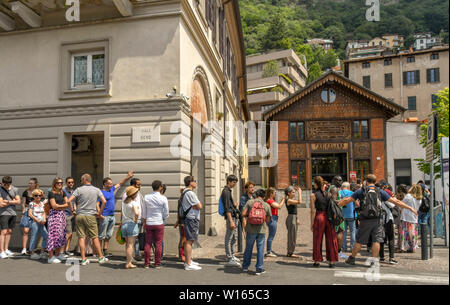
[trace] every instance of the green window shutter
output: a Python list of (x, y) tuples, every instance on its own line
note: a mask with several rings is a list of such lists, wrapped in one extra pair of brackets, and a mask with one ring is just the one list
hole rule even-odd
[(403, 72), (403, 85), (407, 85), (407, 72)]

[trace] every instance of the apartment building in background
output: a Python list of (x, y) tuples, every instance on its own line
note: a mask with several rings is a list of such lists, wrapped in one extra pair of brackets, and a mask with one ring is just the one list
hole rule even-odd
[[(251, 55), (246, 57), (247, 69), (247, 97), (252, 119), (257, 121), (262, 118), (261, 113), (268, 109), (283, 99), (306, 85), (308, 75), (307, 68), (302, 64), (300, 59), (296, 53), (291, 49), (271, 52), (265, 54)], [(276, 62), (278, 67), (277, 72), (269, 74), (264, 72), (270, 62)]]
[[(441, 46), (418, 51), (405, 50), (391, 55), (362, 58), (354, 58), (344, 61), (345, 76), (357, 83), (375, 92), (406, 109), (403, 113), (390, 119), (386, 124), (387, 171), (385, 177), (394, 187), (401, 183), (410, 185), (420, 180), (429, 181), (430, 178), (419, 171), (416, 159), (425, 158), (425, 150), (420, 144), (420, 125), (429, 115), (432, 111), (432, 105), (436, 100), (436, 93), (449, 86), (449, 46)], [(437, 194), (441, 193), (439, 187)]]
[[(143, 195), (152, 192), (152, 180), (160, 180), (166, 184), (170, 213), (165, 231), (165, 252), (176, 254), (179, 234), (172, 226), (176, 222), (177, 204), (184, 177), (194, 175), (199, 186), (196, 193), (203, 205), (200, 222), (200, 235), (223, 231), (223, 217), (218, 214), (218, 201), (228, 174), (236, 174), (244, 184), (248, 177), (245, 143), (241, 142), (245, 155), (240, 154), (236, 133), (226, 128), (225, 121), (247, 121), (249, 117), (246, 98), (245, 53), (238, 1), (194, 0), (156, 1), (151, 0), (81, 1), (80, 22), (68, 22), (65, 18), (66, 9), (64, 0), (48, 1), (0, 1), (0, 92), (0, 174), (12, 176), (14, 185), (22, 192), (27, 186), (29, 177), (37, 177), (41, 188), (47, 191), (55, 177), (73, 176), (77, 185), (85, 172), (92, 174), (94, 185), (101, 188), (103, 177), (111, 177), (115, 183), (122, 179), (129, 170), (134, 170), (136, 178), (141, 179)], [(208, 138), (216, 155), (196, 154), (199, 144), (193, 141), (196, 126), (202, 141)], [(116, 194), (116, 224), (120, 221), (121, 199), (125, 185)], [(21, 232), (15, 229), (11, 247), (21, 246)], [(216, 121), (220, 127), (207, 130), (199, 129), (209, 121)], [(234, 198), (238, 198), (242, 188), (238, 186), (232, 190)], [(119, 249), (120, 245), (112, 242), (111, 247)], [(22, 215), (19, 207), (17, 221)]]
[(416, 117), (420, 120), (426, 119), (432, 108), (432, 103), (435, 99), (435, 94), (449, 85), (449, 46), (443, 46), (419, 51), (408, 51), (382, 56), (349, 59), (344, 62), (345, 76), (352, 80), (406, 108), (408, 110), (400, 116), (396, 116), (395, 120), (401, 120), (412, 117)]
[(439, 37), (435, 36), (430, 32), (426, 32), (428, 33), (418, 33), (414, 35), (414, 39), (413, 49), (417, 51), (432, 48), (433, 46), (437, 46), (441, 44), (441, 40)]

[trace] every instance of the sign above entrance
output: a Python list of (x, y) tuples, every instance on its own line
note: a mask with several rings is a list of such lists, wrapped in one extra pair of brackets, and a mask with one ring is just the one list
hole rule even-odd
[(311, 150), (314, 151), (347, 151), (348, 149), (348, 143), (317, 143), (315, 144), (311, 144)]
[(140, 143), (159, 143), (160, 141), (160, 126), (155, 124), (143, 127), (133, 127), (132, 130), (132, 142), (133, 144)]

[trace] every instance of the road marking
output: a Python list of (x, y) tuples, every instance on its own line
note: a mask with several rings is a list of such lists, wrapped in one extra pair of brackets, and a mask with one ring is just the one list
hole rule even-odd
[[(391, 274), (379, 274), (379, 280), (396, 281), (402, 281), (417, 282), (437, 284), (449, 284), (449, 278), (447, 277), (428, 276), (418, 275)], [(366, 272), (358, 272), (340, 271), (335, 272), (335, 277), (356, 278), (366, 279)]]

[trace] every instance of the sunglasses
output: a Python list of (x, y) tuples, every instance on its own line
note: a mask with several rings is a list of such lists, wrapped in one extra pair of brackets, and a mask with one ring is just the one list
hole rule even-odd
[(55, 185), (62, 185), (64, 183), (62, 182), (56, 182)]
[(33, 198), (43, 197), (42, 196), (42, 195), (34, 195)]

